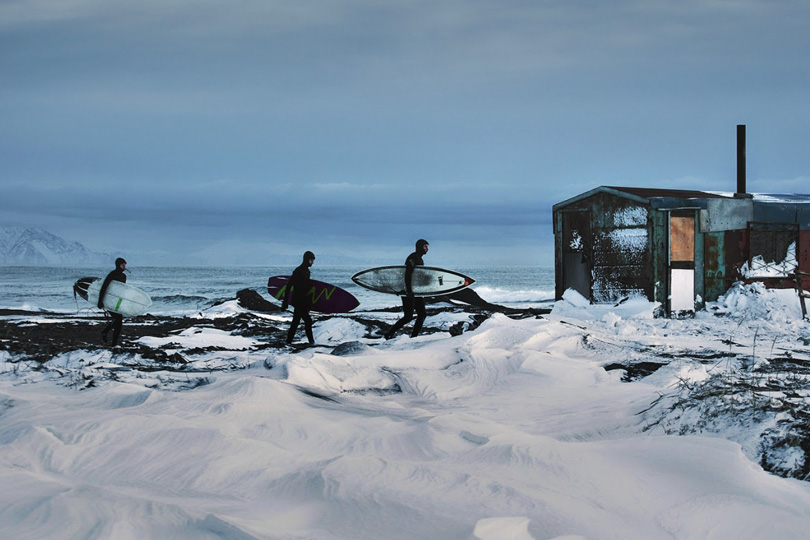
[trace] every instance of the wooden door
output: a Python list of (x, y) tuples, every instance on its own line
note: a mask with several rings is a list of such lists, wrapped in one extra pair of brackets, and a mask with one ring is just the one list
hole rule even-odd
[(695, 310), (695, 211), (690, 211), (670, 211), (669, 228), (669, 310), (671, 316), (680, 316), (693, 314)]

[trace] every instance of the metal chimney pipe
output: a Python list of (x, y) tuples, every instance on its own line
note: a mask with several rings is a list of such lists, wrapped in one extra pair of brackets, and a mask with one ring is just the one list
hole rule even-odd
[(737, 125), (737, 185), (736, 196), (743, 196), (747, 193), (746, 180), (746, 125)]

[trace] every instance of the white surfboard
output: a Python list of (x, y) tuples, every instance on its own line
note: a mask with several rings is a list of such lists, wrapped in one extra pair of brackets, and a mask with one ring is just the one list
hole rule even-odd
[[(474, 283), (473, 279), (457, 272), (435, 267), (417, 266), (412, 277), (412, 287), (414, 296), (425, 297), (446, 295), (463, 289)], [(357, 273), (351, 278), (354, 283), (368, 289), (379, 292), (400, 295), (405, 295), (405, 266), (387, 266), (369, 269)]]
[[(117, 281), (111, 281), (106, 289), (103, 304), (105, 310), (121, 314), (126, 317), (136, 316), (145, 314), (152, 303), (150, 296), (139, 288)], [(103, 283), (102, 279), (95, 277), (79, 279), (74, 285), (74, 292), (96, 307), (98, 303), (99, 293)]]

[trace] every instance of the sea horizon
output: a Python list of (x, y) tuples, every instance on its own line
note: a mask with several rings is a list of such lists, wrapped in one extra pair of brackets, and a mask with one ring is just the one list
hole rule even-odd
[[(127, 269), (128, 283), (142, 289), (151, 296), (153, 303), (150, 313), (165, 315), (180, 315), (199, 312), (227, 300), (235, 298), (237, 292), (243, 289), (253, 289), (268, 300), (267, 279), (277, 275), (289, 275), (295, 267), (288, 265), (267, 266), (132, 266)], [(0, 284), (0, 309), (39, 311), (71, 312), (94, 307), (73, 295), (72, 286), (79, 279), (85, 277), (104, 277), (111, 268), (99, 266), (7, 266), (2, 268), (4, 278)], [(554, 267), (506, 266), (459, 266), (451, 268), (473, 278), (476, 282), (470, 287), (486, 301), (510, 307), (526, 308), (547, 306), (554, 298)], [(369, 267), (358, 265), (320, 265), (316, 263), (311, 270), (313, 278), (345, 289), (357, 297), (361, 304), (359, 310), (391, 308), (400, 305), (399, 297), (369, 291), (351, 282), (351, 275)]]

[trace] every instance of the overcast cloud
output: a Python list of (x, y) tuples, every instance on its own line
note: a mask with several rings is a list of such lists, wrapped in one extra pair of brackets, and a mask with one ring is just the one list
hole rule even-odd
[(808, 192), (810, 164), (809, 50), (810, 4), (800, 1), (710, 0), (675, 2), (651, 1), (326, 1), (5, 1), (0, 4), (0, 224), (37, 225), (99, 251), (123, 251), (134, 267), (138, 260), (204, 264), (273, 264), (313, 248), (322, 264), (362, 260), (401, 262), (419, 236), (431, 240), (431, 264), (552, 264), (551, 205), (603, 184), (734, 191), (737, 123), (748, 125), (748, 186), (754, 192)]

